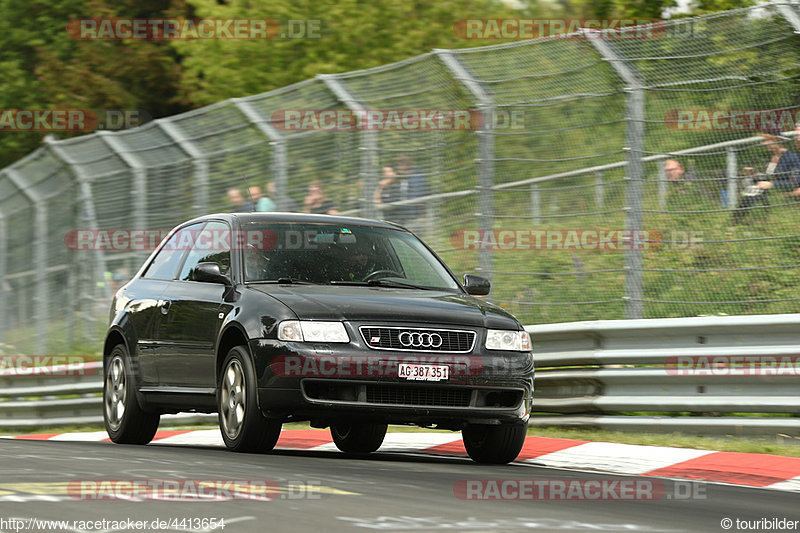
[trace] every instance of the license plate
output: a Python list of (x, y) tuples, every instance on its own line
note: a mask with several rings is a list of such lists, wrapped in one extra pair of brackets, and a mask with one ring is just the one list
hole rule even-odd
[(419, 364), (407, 363), (400, 363), (398, 366), (398, 376), (403, 379), (418, 381), (440, 381), (449, 379), (449, 366), (445, 365)]

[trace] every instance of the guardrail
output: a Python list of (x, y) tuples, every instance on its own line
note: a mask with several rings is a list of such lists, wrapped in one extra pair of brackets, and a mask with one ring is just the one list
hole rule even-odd
[[(85, 363), (27, 368), (22, 371), (11, 368), (0, 371), (0, 429), (29, 428), (74, 425), (102, 425), (102, 362), (89, 362)], [(191, 424), (216, 423), (217, 415), (189, 413), (162, 415), (162, 422), (172, 424)]]
[[(525, 326), (533, 337), (537, 369), (533, 426), (580, 426), (614, 430), (677, 431), (698, 434), (780, 434), (800, 436), (800, 314), (764, 315), (597, 321)], [(23, 374), (9, 370), (0, 372), (0, 428), (24, 428), (102, 423), (102, 364), (97, 362), (74, 366), (68, 378), (56, 367), (31, 368)], [(165, 423), (216, 423), (216, 415), (186, 413), (161, 417)]]
[(800, 314), (777, 315), (726, 316), (662, 319), (591, 321), (525, 327), (533, 336), (536, 365), (535, 414), (530, 421), (533, 426), (580, 426), (614, 430), (677, 431), (699, 434), (800, 434)]

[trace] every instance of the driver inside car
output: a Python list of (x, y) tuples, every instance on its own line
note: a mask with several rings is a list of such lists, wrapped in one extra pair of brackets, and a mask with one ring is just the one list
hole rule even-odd
[(329, 249), (331, 256), (334, 260), (331, 263), (332, 267), (330, 279), (336, 281), (363, 281), (366, 276), (377, 269), (375, 265), (375, 253), (370, 243), (340, 243), (332, 244)]
[(269, 279), (269, 273), (270, 259), (264, 251), (259, 250), (252, 244), (248, 244), (244, 253), (245, 259), (245, 275), (247, 280), (254, 281), (259, 281)]

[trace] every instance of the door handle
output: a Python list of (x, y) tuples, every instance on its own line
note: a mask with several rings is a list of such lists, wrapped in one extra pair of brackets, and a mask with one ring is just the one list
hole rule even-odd
[(171, 301), (169, 300), (162, 300), (161, 303), (161, 313), (165, 315), (167, 314), (171, 305)]

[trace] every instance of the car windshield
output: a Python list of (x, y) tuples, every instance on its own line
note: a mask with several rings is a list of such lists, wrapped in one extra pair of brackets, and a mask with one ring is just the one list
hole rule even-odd
[(245, 225), (246, 244), (243, 251), (245, 280), (251, 282), (310, 283), (352, 285), (378, 285), (405, 288), (424, 288), (458, 290), (458, 284), (435, 256), (412, 234), (399, 230), (367, 227), (304, 223), (273, 223), (256, 222)]

